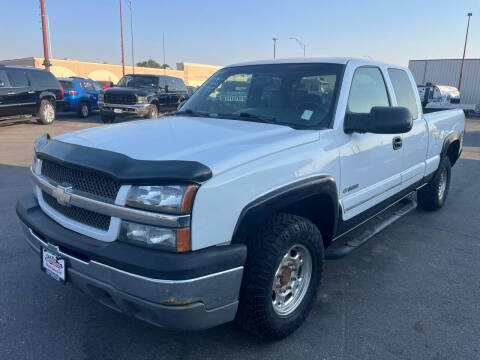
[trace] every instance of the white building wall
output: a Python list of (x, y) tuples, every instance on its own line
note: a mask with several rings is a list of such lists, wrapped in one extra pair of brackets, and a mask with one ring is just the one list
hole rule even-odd
[[(448, 85), (457, 87), (461, 68), (461, 59), (439, 59), (437, 60), (409, 60), (409, 68), (413, 75), (417, 85), (424, 85), (428, 82), (436, 83), (440, 85)], [(462, 79), (462, 83), (460, 91), (462, 103), (480, 103), (480, 59), (465, 59), (464, 68)]]

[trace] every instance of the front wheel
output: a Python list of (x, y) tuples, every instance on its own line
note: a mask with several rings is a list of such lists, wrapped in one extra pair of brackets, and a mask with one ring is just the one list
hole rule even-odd
[(245, 330), (257, 336), (270, 340), (284, 338), (297, 329), (303, 322), (310, 311), (316, 297), (318, 287), (321, 281), (324, 262), (324, 253), (322, 237), (317, 227), (308, 220), (291, 214), (278, 214), (259, 229), (257, 233), (248, 240), (248, 249), (247, 262), (241, 290), (239, 308), (236, 320)]
[(440, 209), (445, 203), (449, 190), (451, 175), (451, 164), (449, 158), (445, 156), (441, 161), (439, 167), (434, 176), (427, 185), (418, 190), (417, 195), (418, 205), (425, 210), (434, 211)]
[(151, 119), (158, 118), (158, 108), (156, 104), (150, 104), (148, 110), (148, 112), (146, 116), (147, 119)]
[(82, 118), (87, 118), (90, 114), (90, 108), (88, 103), (84, 102), (83, 104), (82, 102), (78, 111), (79, 116)]
[(46, 99), (42, 99), (40, 105), (39, 110), (37, 116), (38, 122), (43, 125), (47, 125), (53, 123), (53, 122), (55, 118), (55, 108), (51, 101), (50, 101)]

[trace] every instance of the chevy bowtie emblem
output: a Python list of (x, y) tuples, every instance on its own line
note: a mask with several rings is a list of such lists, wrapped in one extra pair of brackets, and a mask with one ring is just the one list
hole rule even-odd
[(52, 191), (52, 195), (57, 201), (60, 205), (66, 206), (70, 206), (70, 202), (71, 196), (70, 194), (72, 190), (72, 186), (69, 184), (64, 184), (62, 185), (57, 185), (57, 187)]

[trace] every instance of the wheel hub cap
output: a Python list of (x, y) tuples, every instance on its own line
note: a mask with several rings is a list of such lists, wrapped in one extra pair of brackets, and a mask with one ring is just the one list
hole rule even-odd
[(272, 287), (272, 303), (274, 311), (281, 316), (287, 316), (297, 309), (301, 303), (308, 289), (311, 278), (312, 270), (312, 259), (310, 251), (304, 245), (296, 244), (289, 248), (289, 250), (284, 254), (275, 274)]

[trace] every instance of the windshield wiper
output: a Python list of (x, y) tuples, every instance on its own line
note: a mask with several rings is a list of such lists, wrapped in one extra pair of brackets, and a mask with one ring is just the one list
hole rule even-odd
[(244, 120), (246, 121), (250, 121), (274, 124), (277, 123), (276, 118), (272, 116), (260, 115), (253, 114), (246, 112), (241, 112), (237, 114), (219, 114), (220, 117), (227, 117)]
[(204, 111), (194, 111), (190, 109), (186, 109), (188, 110), (180, 111), (176, 112), (175, 115), (184, 115), (196, 117), (212, 117), (208, 112)]

